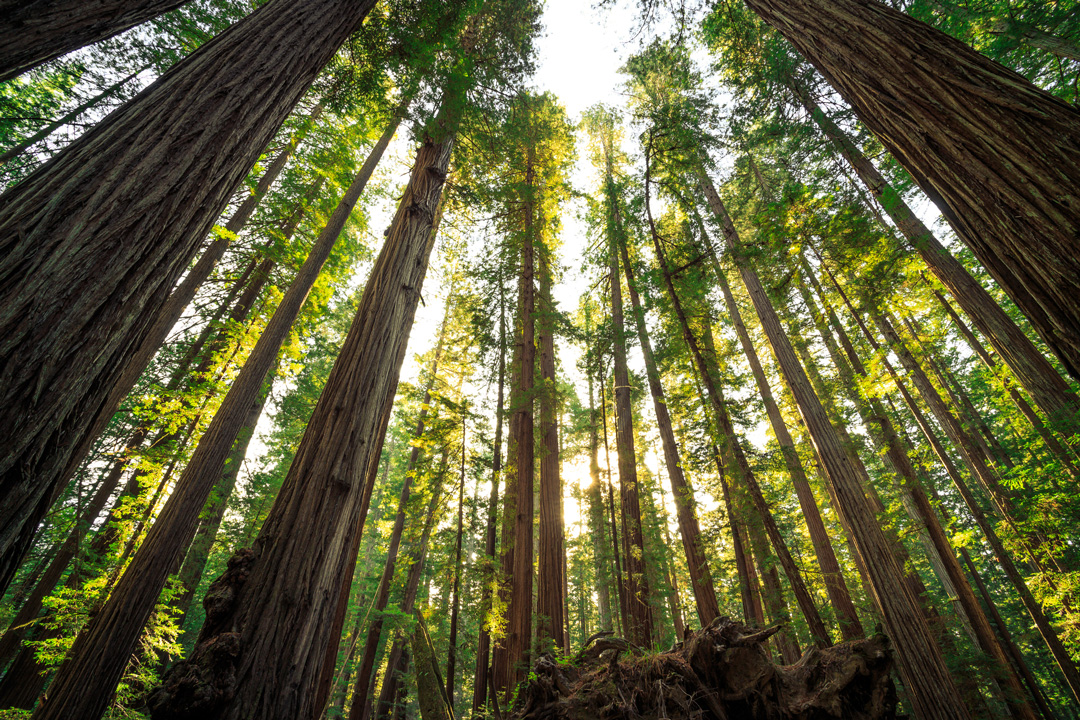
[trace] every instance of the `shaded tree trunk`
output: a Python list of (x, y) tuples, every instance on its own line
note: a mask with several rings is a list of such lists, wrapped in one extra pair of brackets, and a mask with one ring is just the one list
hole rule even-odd
[(13, 78), (39, 65), (85, 46), (108, 38), (185, 4), (189, 0), (100, 0), (90, 3), (79, 0), (4, 0), (0, 5), (0, 45), (6, 49), (0, 66), (0, 82)]
[(708, 252), (731, 319), (749, 364), (783, 457), (804, 517), (822, 576), (844, 640), (861, 639), (865, 634), (849, 592), (808, 480), (789, 431), (777, 404), (737, 305), (710, 242)]
[(444, 317), (438, 334), (431, 366), (418, 418), (412, 446), (405, 470), (405, 476), (400, 493), (398, 508), (387, 548), (383, 572), (368, 614), (371, 618), (357, 675), (348, 720), (366, 720), (372, 716), (371, 694), (377, 657), (385, 619), (384, 613), (388, 605), (392, 584), (397, 566), (397, 559), (403, 534), (408, 518), (409, 505), (421, 450), (420, 440), (425, 430), (425, 424), (443, 350), (451, 307), (451, 303), (447, 302)]
[[(462, 548), (464, 497), (466, 454), (466, 427), (463, 415), (462, 420), (461, 464), (458, 500), (457, 531), (454, 566), (453, 596), (448, 641), (448, 651), (445, 693), (451, 716), (454, 703), (458, 625), (460, 605), (460, 590), (462, 566)], [(418, 626), (423, 629), (422, 619), (418, 614)], [(437, 664), (432, 653), (432, 662), (437, 671)], [(414, 652), (418, 659), (418, 671), (419, 669), (419, 655)], [(430, 650), (430, 639), (426, 642)], [(424, 634), (426, 638), (426, 628)]]
[(727, 246), (735, 254), (740, 272), (785, 380), (789, 386), (837, 500), (837, 510), (844, 515), (852, 533), (852, 539), (863, 559), (886, 631), (896, 649), (902, 676), (915, 712), (925, 718), (967, 718), (968, 712), (948, 672), (946, 665), (914, 597), (904, 584), (903, 577), (879, 524), (866, 503), (862, 487), (868, 483), (865, 467), (845, 450), (820, 401), (815, 394), (803, 369), (756, 274), (738, 254), (741, 249), (737, 232), (709, 178), (702, 172), (701, 183), (712, 210), (721, 224)]
[(533, 533), (534, 513), (534, 464), (535, 455), (534, 432), (535, 321), (535, 235), (536, 231), (534, 194), (534, 148), (528, 144), (524, 185), (526, 195), (522, 204), (521, 245), (521, 270), (519, 278), (517, 358), (516, 383), (512, 396), (516, 458), (514, 464), (513, 558), (509, 601), (506, 646), (507, 699), (524, 677), (529, 663), (532, 638), (534, 541)]
[[(882, 450), (889, 467), (895, 474), (902, 489), (910, 498), (918, 519), (925, 529), (950, 584), (950, 595), (955, 594), (980, 649), (996, 665), (991, 668), (993, 677), (1007, 688), (1004, 698), (1012, 716), (1017, 719), (1034, 720), (1035, 716), (1030, 707), (1022, 701), (1024, 694), (1018, 677), (1011, 672), (1007, 656), (997, 639), (960, 566), (953, 548), (928, 498), (922, 477), (917, 473), (897, 432), (880, 401), (875, 398), (864, 400), (852, 383), (844, 383), (850, 387), (848, 393), (862, 416), (868, 433)], [(831, 339), (826, 344), (834, 362), (841, 370), (842, 376), (852, 370), (863, 378), (869, 377), (866, 368), (831, 309), (827, 308), (830, 323), (840, 334), (848, 359), (840, 357), (822, 317), (818, 331)], [(821, 318), (807, 289), (800, 282), (800, 287), (815, 319)], [(820, 297), (821, 290), (815, 279), (804, 264), (803, 274), (814, 286)], [(924, 483), (932, 488), (932, 483)]]
[[(1010, 398), (1023, 415), (1037, 432), (1049, 451), (1061, 464), (1074, 480), (1080, 480), (1080, 470), (1077, 466), (1076, 456), (1067, 449), (1024, 397), (1012, 383), (1006, 381), (1005, 385)], [(941, 293), (935, 290), (934, 294), (968, 344), (990, 371), (998, 375), (998, 362), (986, 349), (948, 301)]]
[[(424, 144), (383, 250), (366, 287), (388, 288), (363, 296), (358, 313), (278, 497), (256, 541), (255, 563), (236, 605), (228, 612), (242, 632), (244, 652), (236, 658), (238, 675), (255, 671), (263, 681), (242, 684), (228, 705), (212, 708), (226, 718), (234, 714), (292, 717), (322, 710), (332, 671), (325, 672), (325, 656), (333, 638), (334, 655), (345, 601), (338, 589), (351, 572), (374, 477), (405, 346), (432, 242), (432, 230), (453, 139)], [(80, 636), (52, 688), (45, 717), (62, 717), (66, 704), (96, 696), (86, 689), (87, 676), (104, 685), (122, 670), (121, 654), (130, 647), (162, 586), (177, 550), (190, 540), (198, 514), (234, 440), (236, 432), (369, 176), (393, 133), (387, 130), (346, 192), (211, 423), (156, 524), (105, 608)], [(281, 586), (320, 600), (296, 604), (276, 592)], [(221, 627), (208, 622), (200, 638), (207, 642)], [(272, 634), (258, 630), (268, 624), (278, 628)], [(306, 539), (302, 545), (289, 542), (297, 535)], [(318, 547), (318, 560), (304, 554)], [(311, 663), (299, 663), (299, 654), (306, 654)], [(273, 666), (277, 661), (288, 663), (288, 669)]]
[(1080, 225), (1080, 201), (1076, 189), (1080, 175), (1080, 112), (955, 39), (886, 5), (867, 0), (751, 0), (747, 5), (792, 42), (822, 73), (945, 214), (953, 228), (1026, 315), (1073, 376), (1080, 377), (1080, 338), (1074, 330), (1080, 325), (1080, 253), (1076, 252), (1076, 227)]
[[(942, 463), (977, 524), (985, 536), (1008, 579), (1014, 586), (1020, 599), (1034, 622), (1067, 682), (1074, 697), (1080, 698), (1080, 674), (1038, 602), (1034, 598), (1004, 545), (989, 522), (967, 484), (950, 458), (934, 430), (908, 390), (906, 384), (886, 358), (883, 363), (935, 454)], [(875, 349), (880, 348), (836, 279), (829, 274), (834, 286), (869, 343)]]
[(618, 250), (624, 231), (610, 170), (607, 177), (608, 231), (611, 308), (613, 335), (613, 373), (616, 422), (616, 438), (622, 517), (622, 543), (625, 565), (626, 637), (640, 647), (651, 647), (654, 630), (646, 567), (639, 498), (639, 488), (631, 403), (631, 390), (627, 363), (626, 338)]
[(589, 395), (589, 418), (590, 485), (586, 488), (588, 507), (588, 524), (591, 535), (598, 606), (600, 631), (608, 631), (613, 630), (610, 585), (610, 570), (607, 560), (608, 555), (605, 543), (606, 531), (605, 510), (599, 461), (599, 433), (597, 411), (594, 402), (594, 369), (599, 360), (594, 355), (593, 339), (591, 334), (590, 309), (586, 305), (586, 341), (587, 365), (586, 370)]
[[(231, 196), (272, 136), (321, 69), (376, 2), (342, 0), (279, 0), (269, 3), (207, 43), (0, 198), (0, 385), (5, 413), (0, 423), (0, 435), (8, 439), (0, 464), (0, 589), (5, 588), (58, 488), (59, 477), (79, 442), (68, 438), (71, 428), (87, 427), (119, 377), (126, 361), (145, 339), (160, 307)], [(242, 88), (242, 92), (222, 93), (225, 87)]]

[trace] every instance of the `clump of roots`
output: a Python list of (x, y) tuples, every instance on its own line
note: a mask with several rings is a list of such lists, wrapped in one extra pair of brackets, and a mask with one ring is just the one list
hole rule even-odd
[(894, 718), (896, 702), (887, 638), (880, 636), (807, 651), (795, 665), (780, 666), (773, 663), (763, 645), (778, 628), (757, 630), (721, 617), (663, 654), (642, 654), (624, 640), (595, 635), (569, 664), (559, 663), (549, 655), (541, 656), (520, 695), (515, 720), (614, 720), (618, 719), (673, 720), (824, 720), (828, 718), (871, 720)]

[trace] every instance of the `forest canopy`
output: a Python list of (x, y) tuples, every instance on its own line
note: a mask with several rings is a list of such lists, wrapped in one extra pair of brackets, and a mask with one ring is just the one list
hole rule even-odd
[(1080, 714), (1080, 6), (1065, 0), (603, 0), (590, 7), (554, 0), (0, 0), (0, 633), (0, 719), (96, 720), (100, 718), (313, 720), (867, 718), (1071, 720)]

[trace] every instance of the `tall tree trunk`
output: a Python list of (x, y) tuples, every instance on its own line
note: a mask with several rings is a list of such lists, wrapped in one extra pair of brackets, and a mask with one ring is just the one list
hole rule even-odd
[(597, 412), (594, 402), (594, 370), (599, 360), (595, 352), (591, 330), (591, 316), (589, 306), (586, 304), (586, 370), (589, 393), (589, 418), (590, 483), (586, 490), (588, 505), (588, 526), (590, 530), (594, 559), (595, 585), (598, 599), (599, 629), (603, 631), (613, 630), (610, 585), (610, 570), (607, 561), (605, 509), (599, 461), (599, 434)]
[(619, 631), (623, 633), (628, 626), (627, 613), (626, 587), (623, 578), (621, 555), (619, 548), (619, 530), (615, 502), (610, 458), (607, 419), (606, 381), (603, 375), (603, 367), (601, 359), (600, 385), (601, 421), (604, 445), (608, 495), (607, 502), (608, 512), (609, 534), (611, 541), (615, 573), (615, 585), (618, 597), (619, 607)]
[(706, 174), (701, 172), (701, 183), (711, 208), (722, 226), (727, 246), (735, 254), (743, 280), (784, 377), (793, 395), (837, 500), (837, 510), (844, 515), (851, 530), (853, 542), (863, 558), (885, 629), (896, 649), (902, 676), (915, 712), (925, 718), (967, 718), (968, 712), (949, 674), (941, 653), (919, 608), (917, 600), (908, 590), (881, 528), (866, 502), (862, 487), (869, 483), (864, 465), (846, 451), (801, 366), (757, 275), (738, 254), (741, 250), (738, 235), (719, 196)]
[(631, 403), (631, 391), (627, 361), (626, 340), (618, 249), (623, 232), (619, 204), (610, 171), (607, 177), (608, 228), (611, 306), (614, 368), (613, 372), (616, 421), (616, 437), (622, 517), (622, 542), (625, 564), (627, 639), (642, 647), (651, 647), (654, 631), (649, 588), (645, 565), (645, 554), (640, 511), (638, 478)]
[[(979, 505), (977, 500), (948, 455), (942, 443), (908, 390), (906, 384), (886, 358), (884, 365), (935, 454), (942, 463), (977, 524), (985, 536), (1005, 574), (1016, 590), (1018, 595), (1055, 660), (1074, 697), (1080, 701), (1080, 673), (1039, 604), (1034, 598), (1008, 552)], [(877, 343), (835, 278), (827, 272), (834, 286), (872, 348), (880, 349)]]
[[(880, 401), (875, 398), (863, 399), (852, 382), (844, 384), (850, 387), (848, 393), (862, 416), (868, 433), (883, 452), (889, 468), (895, 473), (902, 489), (910, 498), (918, 519), (924, 527), (945, 572), (954, 593), (982, 651), (996, 666), (991, 668), (994, 678), (1008, 689), (1004, 697), (1012, 716), (1017, 719), (1034, 720), (1035, 716), (1030, 707), (1022, 701), (1024, 694), (1018, 677), (1011, 672), (1007, 656), (997, 639), (960, 566), (953, 548), (928, 498), (922, 477), (917, 473), (897, 432)], [(870, 376), (831, 308), (826, 306), (830, 324), (839, 332), (848, 358), (840, 357), (827, 327), (806, 287), (800, 283), (800, 288), (823, 337), (831, 338), (826, 344), (834, 363), (840, 368), (842, 376), (852, 370), (863, 379)], [(820, 298), (821, 290), (805, 264), (802, 275), (812, 283)]]
[(543, 385), (539, 393), (540, 407), (540, 432), (543, 449), (540, 462), (537, 599), (537, 635), (539, 639), (550, 638), (558, 650), (568, 651), (564, 636), (566, 624), (565, 554), (557, 408), (558, 402), (558, 391), (555, 374), (555, 310), (551, 291), (552, 275), (550, 250), (542, 245), (538, 249), (540, 271), (539, 294), (540, 373)]
[(853, 603), (804, 469), (792, 438), (774, 397), (753, 344), (712, 245), (708, 242), (708, 249), (716, 277), (724, 297), (729, 316), (735, 328), (757, 386), (798, 498), (824, 582), (844, 640), (855, 640), (866, 636)]
[(978, 589), (983, 602), (990, 614), (996, 627), (1002, 643), (1008, 650), (1014, 667), (1023, 678), (1029, 693), (1044, 720), (1054, 720), (1055, 716), (1049, 707), (1044, 692), (1033, 674), (1027, 661), (1014, 642), (999, 612), (966, 548), (961, 548), (960, 553), (971, 577)]
[[(729, 485), (726, 478), (728, 473), (718, 448), (712, 448), (722, 489), (723, 500), (732, 535), (733, 549), (739, 581), (741, 603), (743, 612), (744, 622), (749, 625), (764, 626), (763, 612), (755, 595), (756, 578), (751, 577), (751, 564), (749, 560), (741, 521), (739, 519), (742, 513), (736, 513)], [(734, 466), (734, 461), (730, 458), (727, 463), (727, 467)], [(707, 404), (703, 399), (703, 411)]]
[[(80, 430), (77, 449), (72, 453), (60, 478), (61, 484), (71, 477), (89, 452), (93, 444), (105, 429), (122, 402), (135, 385), (201, 287), (206, 282), (231, 243), (231, 238), (241, 232), (259, 204), (283, 170), (295, 149), (322, 112), (321, 105), (316, 107), (303, 127), (272, 160), (252, 190), (242, 189), (247, 195), (227, 221), (224, 228), (227, 232), (219, 235), (210, 242), (196, 262), (155, 313), (155, 320), (133, 354), (124, 359), (121, 373), (94, 414)], [(286, 239), (291, 238), (305, 214), (307, 201), (317, 197), (326, 179), (320, 176), (309, 188), (305, 197), (281, 224), (281, 235)], [(270, 271), (264, 268), (264, 274)]]
[(491, 638), (488, 628), (492, 602), (492, 586), (497, 576), (495, 570), (500, 476), (502, 472), (502, 442), (504, 407), (506, 349), (505, 304), (501, 274), (499, 280), (499, 356), (498, 387), (495, 419), (496, 423), (491, 476), (491, 490), (489, 498), (487, 523), (485, 533), (485, 549), (486, 563), (481, 594), (481, 616), (474, 677), (473, 702), (473, 715), (479, 715), (486, 701), (490, 663), (490, 652)]
[(412, 445), (400, 494), (398, 508), (387, 548), (383, 572), (369, 612), (370, 622), (353, 693), (353, 701), (349, 714), (349, 720), (366, 720), (372, 716), (371, 691), (373, 685), (373, 676), (385, 618), (384, 613), (387, 607), (396, 569), (401, 540), (407, 522), (412, 486), (416, 478), (421, 449), (419, 441), (422, 437), (446, 337), (451, 306), (448, 300), (438, 335)]
[[(413, 614), (417, 594), (424, 570), (424, 566), (432, 530), (438, 522), (438, 511), (447, 473), (448, 447), (443, 452), (435, 478), (434, 487), (430, 488), (430, 496), (420, 539), (413, 547), (406, 561), (409, 569), (399, 611), (407, 617)], [(387, 669), (375, 710), (375, 719), (382, 720), (386, 717), (397, 696), (398, 686), (403, 684), (401, 676), (406, 670), (400, 665), (407, 646), (400, 630), (396, 634), (387, 664)], [(390, 669), (399, 667), (400, 673), (392, 673)]]
[(247, 415), (234, 443), (233, 448), (225, 462), (222, 474), (201, 514), (201, 520), (196, 534), (187, 550), (178, 576), (183, 588), (182, 594), (172, 601), (172, 607), (178, 614), (178, 627), (184, 628), (191, 604), (203, 576), (212, 548), (225, 513), (257, 424), (262, 415), (273, 384), (275, 372), (273, 367), (265, 378), (259, 397), (252, 402)]
[(535, 220), (534, 149), (531, 145), (526, 148), (527, 160), (524, 183), (526, 195), (522, 204), (521, 241), (521, 267), (518, 304), (519, 324), (516, 377), (517, 382), (512, 395), (516, 456), (514, 465), (515, 475), (515, 494), (512, 573), (511, 577), (506, 644), (507, 699), (527, 673), (532, 637), (534, 545), (533, 531), (534, 515), (534, 433), (535, 321), (535, 234), (538, 226)]
[(694, 491), (684, 474), (665, 396), (645, 323), (645, 318), (628, 252), (625, 235), (618, 235), (618, 242), (638, 337), (645, 363), (646, 372), (663, 449), (666, 469), (671, 485), (682, 542), (701, 627), (708, 626), (720, 613), (712, 578), (704, 551), (697, 515)]
[[(237, 626), (246, 625), (244, 639), (254, 645), (237, 660), (245, 670), (270, 673), (264, 666), (293, 655), (282, 647), (322, 657), (328, 644), (319, 642), (343, 617), (324, 593), (329, 584), (335, 587), (351, 569), (370, 491), (369, 464), (377, 468), (378, 455), (387, 420), (387, 395), (393, 394), (416, 300), (404, 291), (421, 283), (432, 241), (431, 229), (442, 187), (451, 141), (426, 144), (421, 150), (402, 203), (415, 202), (430, 213), (400, 209), (368, 283), (393, 282), (396, 292), (378, 291), (375, 299), (365, 293), (355, 321), (278, 498), (256, 543), (259, 561), (245, 589), (250, 598), (274, 576), (273, 585), (318, 595), (325, 599), (309, 605), (267, 600), (252, 617), (238, 612)], [(231, 447), (237, 431), (358, 198), (396, 127), (395, 117), (346, 192), (274, 314), (198, 446), (167, 505), (107, 605), (81, 635), (54, 683), (41, 718), (100, 713), (101, 694), (88, 691), (90, 677), (98, 687), (115, 681), (163, 585), (178, 548), (189, 543), (197, 517)], [(273, 684), (273, 691), (263, 695), (261, 683), (245, 684), (228, 705), (228, 713), (261, 702), (290, 718), (304, 713), (299, 708), (324, 706), (318, 692), (306, 691), (308, 684), (320, 681), (323, 663), (315, 662), (283, 672), (293, 680)], [(352, 361), (370, 372), (384, 371), (347, 412), (350, 422), (338, 421), (345, 405), (335, 404), (335, 393), (359, 393), (355, 386), (365, 375), (350, 375)], [(265, 635), (254, 630), (263, 622), (278, 622), (290, 632)], [(322, 547), (318, 563), (309, 558), (286, 560), (293, 553), (303, 554), (308, 547)], [(345, 437), (363, 438), (365, 453), (354, 453)], [(305, 505), (304, 522), (291, 520), (294, 505)], [(290, 532), (306, 538), (311, 545), (289, 544)], [(327, 620), (314, 631), (306, 627), (307, 617)], [(401, 268), (398, 253), (416, 259), (409, 268)], [(378, 328), (373, 347), (364, 337)]]
[[(43, 126), (39, 130), (0, 154), (0, 166), (23, 153), (27, 149), (50, 135), (61, 127), (71, 122), (88, 110), (115, 93), (121, 88), (136, 77), (146, 68), (144, 67), (116, 82), (82, 103), (67, 113)], [(25, 6), (29, 3), (18, 3)], [(5, 12), (0, 8), (0, 13)]]
[(445, 690), (447, 701), (452, 713), (454, 702), (455, 688), (458, 621), (460, 606), (460, 590), (462, 567), (462, 550), (464, 495), (466, 460), (466, 428), (464, 414), (462, 415), (462, 425), (461, 462), (458, 500), (457, 531), (454, 566), (453, 596), (448, 640), (446, 681)]
[(39, 65), (85, 46), (108, 38), (185, 4), (189, 0), (99, 0), (89, 4), (80, 0), (4, 0), (0, 5), (0, 45), (6, 49), (0, 66), (0, 82), (13, 78)]
[(949, 36), (890, 7), (870, 0), (750, 0), (747, 5), (785, 36), (820, 71), (944, 213), (954, 229), (1026, 315), (1073, 376), (1080, 377), (1080, 337), (1074, 331), (1080, 324), (1080, 253), (1076, 252), (1076, 228), (1080, 223), (1080, 201), (1076, 189), (1080, 175), (1080, 112)]
[[(376, 0), (274, 0), (210, 41), (0, 198), (0, 372), (1, 437), (8, 438), (0, 464), (0, 590), (6, 588), (60, 482), (60, 475), (79, 442), (68, 438), (71, 428), (87, 427), (117, 381), (126, 361), (145, 339), (160, 307), (229, 199), (279, 126), (341, 43), (361, 22)], [(221, 93), (227, 86), (243, 92)]]

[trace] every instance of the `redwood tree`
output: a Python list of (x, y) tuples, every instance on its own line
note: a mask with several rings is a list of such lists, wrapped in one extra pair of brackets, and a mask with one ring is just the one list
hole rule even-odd
[(233, 193), (279, 126), (341, 44), (366, 16), (376, 0), (274, 0), (213, 39), (0, 198), (0, 403), (5, 407), (0, 432), (5, 441), (0, 467), (0, 587), (6, 587), (39, 522), (60, 489), (60, 475), (129, 356), (140, 345), (163, 302)]
[(746, 0), (747, 5), (788, 39), (818, 69), (942, 211), (960, 237), (1024, 313), (1074, 377), (1080, 378), (1080, 261), (1076, 230), (1080, 221), (1080, 112), (944, 33), (875, 0)]

